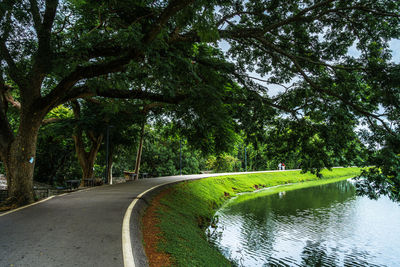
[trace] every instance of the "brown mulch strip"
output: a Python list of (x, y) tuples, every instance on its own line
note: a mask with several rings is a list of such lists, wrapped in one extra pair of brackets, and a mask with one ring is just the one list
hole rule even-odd
[(171, 258), (169, 254), (158, 251), (157, 244), (161, 241), (162, 237), (160, 235), (161, 232), (159, 227), (157, 225), (161, 222), (157, 216), (156, 211), (160, 206), (161, 208), (160, 199), (171, 191), (171, 189), (166, 189), (160, 193), (152, 200), (150, 205), (147, 209), (142, 219), (142, 231), (144, 242), (145, 252), (147, 256), (150, 267), (171, 266), (172, 262)]

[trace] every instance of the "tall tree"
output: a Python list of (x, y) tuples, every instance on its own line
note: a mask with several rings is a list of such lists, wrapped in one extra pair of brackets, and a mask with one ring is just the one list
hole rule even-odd
[[(399, 2), (395, 0), (357, 0), (353, 1), (335, 0), (248, 1), (224, 0), (115, 1), (4, 0), (0, 6), (0, 96), (0, 155), (6, 167), (10, 196), (19, 204), (33, 202), (32, 181), (37, 135), (40, 126), (47, 113), (56, 106), (75, 99), (95, 96), (144, 99), (152, 101), (176, 104), (185, 100), (190, 93), (202, 99), (211, 98), (209, 106), (223, 102), (257, 103), (262, 108), (278, 110), (294, 120), (299, 120), (313, 103), (334, 103), (326, 113), (320, 113), (328, 119), (336, 106), (342, 105), (344, 114), (351, 114), (357, 121), (363, 117), (372, 130), (377, 123), (387, 136), (398, 136), (398, 126), (390, 127), (383, 114), (379, 114), (379, 106), (392, 110), (396, 103), (384, 102), (382, 96), (393, 91), (390, 84), (385, 84), (384, 75), (390, 67), (388, 41), (392, 38), (399, 38)], [(202, 42), (213, 43), (224, 40), (229, 44), (228, 53), (235, 66), (225, 64), (219, 59), (207, 57), (193, 51), (193, 45)], [(201, 74), (203, 67), (230, 75), (216, 75), (226, 84), (228, 76), (244, 87), (243, 98), (239, 100), (235, 94), (213, 92), (216, 83)], [(20, 106), (19, 125), (14, 134), (7, 116), (7, 105)], [(267, 91), (272, 84), (281, 84), (287, 88), (286, 92), (274, 97), (268, 96)], [(267, 82), (261, 85), (248, 75), (248, 71), (257, 71)], [(354, 43), (362, 54), (358, 58), (350, 57), (347, 52)], [(149, 90), (146, 83), (157, 81), (159, 86)], [(201, 115), (202, 108), (193, 101), (186, 101), (195, 105), (197, 113)], [(297, 96), (299, 101), (287, 103), (286, 98)], [(120, 76), (131, 76), (121, 82)], [(224, 143), (222, 136), (215, 144)], [(11, 98), (10, 91), (18, 92)], [(216, 136), (230, 131), (220, 132)]]
[[(141, 4), (130, 0), (118, 6), (104, 6), (95, 2), (89, 3), (74, 1), (60, 2), (56, 0), (36, 1), (11, 1), (3, 1), (0, 9), (1, 25), (0, 55), (1, 63), (1, 112), (0, 153), (6, 169), (10, 196), (17, 204), (33, 202), (32, 182), (37, 136), (39, 128), (46, 114), (53, 108), (65, 102), (81, 97), (99, 95), (114, 97), (148, 98), (168, 102), (176, 101), (173, 97), (169, 98), (162, 95), (143, 91), (139, 88), (134, 90), (93, 91), (78, 83), (94, 77), (125, 70), (130, 62), (143, 62), (146, 46), (154, 41), (172, 16), (189, 5), (190, 1), (173, 1), (169, 3), (160, 3), (152, 9), (142, 8)], [(7, 119), (7, 102), (15, 101), (7, 97), (9, 90), (18, 90), (20, 97), (18, 105), (21, 106), (17, 133), (15, 136)], [(144, 20), (134, 24), (135, 14), (124, 14), (125, 10), (144, 12)], [(126, 9), (126, 4), (133, 4), (130, 9)], [(145, 28), (137, 29), (142, 23)], [(121, 48), (114, 44), (122, 44)], [(12, 81), (11, 86), (8, 81)]]
[(79, 166), (76, 161), (75, 155), (74, 142), (72, 138), (72, 134), (73, 132), (70, 121), (73, 117), (73, 111), (68, 106), (62, 105), (52, 110), (46, 117), (44, 126), (43, 123), (39, 132), (38, 143), (34, 176), (35, 181), (51, 184), (62, 185), (65, 179), (74, 179), (66, 177), (76, 177), (76, 173), (80, 173)]
[[(100, 122), (97, 120), (92, 120), (86, 117), (85, 120), (91, 127), (84, 127), (87, 129), (83, 129), (82, 124), (81, 111), (81, 107), (79, 102), (75, 100), (72, 103), (73, 110), (75, 119), (77, 123), (74, 130), (73, 137), (74, 140), (77, 158), (82, 170), (82, 175), (81, 186), (83, 186), (86, 179), (93, 179), (94, 173), (94, 164), (101, 145), (103, 141), (104, 137), (104, 131), (100, 130), (98, 125), (93, 125)], [(83, 134), (84, 132), (87, 140), (88, 138), (89, 146), (89, 151), (86, 150), (86, 147)], [(104, 117), (103, 122), (104, 124)]]

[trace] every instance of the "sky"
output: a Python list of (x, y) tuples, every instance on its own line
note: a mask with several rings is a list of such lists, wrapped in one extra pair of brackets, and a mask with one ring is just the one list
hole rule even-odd
[(400, 40), (398, 39), (393, 39), (390, 43), (390, 49), (392, 50), (393, 60), (396, 64), (400, 63)]

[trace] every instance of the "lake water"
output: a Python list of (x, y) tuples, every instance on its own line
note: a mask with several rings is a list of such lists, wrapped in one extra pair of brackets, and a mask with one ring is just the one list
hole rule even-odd
[(240, 266), (389, 266), (400, 266), (400, 205), (392, 202), (384, 197), (376, 201), (364, 197), (356, 196), (353, 184), (349, 180), (336, 183), (263, 196), (262, 192), (253, 194), (255, 198), (241, 202), (240, 197), (231, 201), (217, 212), (218, 220), (215, 229), (210, 227), (210, 242), (214, 243), (225, 256), (235, 262)]

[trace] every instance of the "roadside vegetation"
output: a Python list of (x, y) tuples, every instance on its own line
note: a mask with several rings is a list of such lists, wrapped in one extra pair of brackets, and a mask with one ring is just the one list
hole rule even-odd
[[(154, 212), (158, 220), (159, 234), (157, 250), (170, 256), (174, 266), (229, 266), (233, 265), (217, 251), (218, 250), (208, 243), (205, 230), (210, 224), (217, 209), (229, 199), (243, 192), (250, 192), (264, 188), (287, 184), (294, 184), (287, 186), (270, 189), (261, 194), (277, 193), (282, 190), (291, 190), (299, 188), (334, 182), (357, 176), (361, 173), (361, 168), (336, 168), (331, 171), (323, 170), (321, 178), (309, 173), (302, 174), (298, 171), (287, 171), (215, 177), (199, 180), (183, 182), (168, 188), (169, 192), (156, 202), (160, 203)], [(148, 255), (150, 262), (152, 257)], [(145, 243), (150, 242), (145, 239)]]

